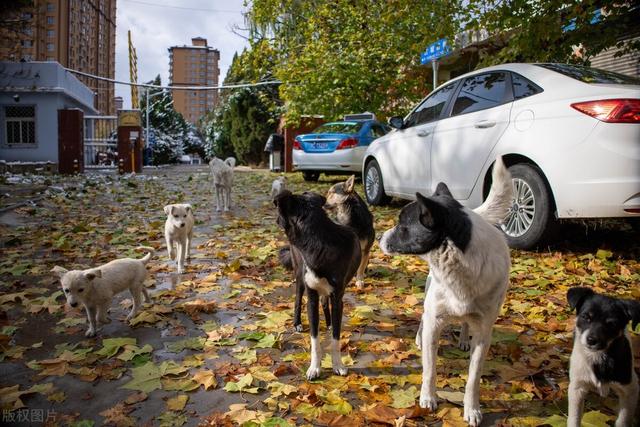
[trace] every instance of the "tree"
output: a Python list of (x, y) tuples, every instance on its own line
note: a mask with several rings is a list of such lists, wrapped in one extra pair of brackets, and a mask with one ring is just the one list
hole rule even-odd
[(383, 118), (409, 108), (430, 89), (427, 68), (419, 65), (419, 55), (429, 43), (443, 37), (452, 37), (460, 26), (459, 17), (463, 2), (456, 0), (429, 2), (417, 0), (392, 0), (381, 2), (358, 0), (341, 2), (322, 0), (302, 2), (295, 0), (255, 0), (248, 16), (251, 37), (262, 39), (261, 47), (267, 44), (271, 47), (260, 51), (276, 57), (274, 75), (284, 83), (280, 87), (280, 96), (286, 106), (287, 119), (295, 123), (304, 114), (322, 114), (328, 119), (336, 119), (347, 113), (371, 111)]
[(611, 0), (470, 0), (466, 13), (469, 21), (467, 28), (485, 28), (492, 36), (500, 36), (506, 42), (489, 55), (484, 56), (480, 65), (490, 65), (508, 62), (575, 62), (588, 65), (591, 58), (606, 49), (614, 46), (620, 48), (622, 53), (640, 50), (640, 41), (634, 40), (629, 36), (637, 35), (638, 22), (640, 22), (640, 9), (635, 2), (622, 2)]
[[(204, 127), (207, 140), (207, 152), (209, 156), (225, 157), (232, 155), (241, 162), (255, 164), (263, 163), (266, 156), (263, 149), (269, 135), (275, 131), (282, 110), (276, 85), (230, 89), (220, 97), (220, 106), (204, 120)], [(273, 57), (268, 51), (269, 47), (256, 42), (251, 49), (245, 50), (239, 55), (235, 55), (224, 82), (226, 84), (254, 82), (272, 80)]]

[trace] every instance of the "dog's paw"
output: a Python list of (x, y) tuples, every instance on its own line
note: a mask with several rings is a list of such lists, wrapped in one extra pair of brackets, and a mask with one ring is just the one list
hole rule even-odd
[(459, 341), (458, 346), (460, 350), (465, 351), (469, 351), (470, 349), (470, 342), (468, 338), (464, 339), (461, 338)]
[(422, 341), (421, 339), (421, 335), (422, 334), (418, 333), (415, 338), (415, 344), (419, 351), (420, 349), (421, 351), (422, 344), (421, 346)]
[(426, 395), (428, 396), (421, 396), (420, 399), (419, 404), (421, 408), (431, 410), (429, 411), (434, 412), (436, 411), (438, 405), (436, 396), (430, 396)]
[(321, 368), (320, 366), (314, 367), (315, 366), (310, 366), (307, 371), (306, 374), (307, 380), (313, 380), (320, 377)]
[(91, 328), (85, 332), (85, 336), (88, 337), (93, 337), (97, 334), (96, 333), (95, 329)]
[(297, 332), (302, 332), (303, 330), (303, 328), (302, 324), (297, 324), (299, 325), (294, 325), (294, 330)]
[(465, 406), (464, 411), (464, 419), (470, 426), (475, 427), (479, 426), (481, 422), (482, 418), (482, 414), (480, 408), (470, 407), (469, 408)]
[(346, 376), (348, 372), (348, 369), (344, 366), (342, 365), (336, 366), (334, 364), (333, 368), (333, 372), (337, 375), (342, 376)]
[(356, 288), (360, 290), (364, 288), (364, 280), (357, 280), (356, 283)]
[(218, 206), (216, 209), (216, 212), (220, 212), (220, 208)]
[(183, 274), (185, 271), (184, 267), (180, 267), (180, 265), (177, 269), (177, 273), (179, 274)]

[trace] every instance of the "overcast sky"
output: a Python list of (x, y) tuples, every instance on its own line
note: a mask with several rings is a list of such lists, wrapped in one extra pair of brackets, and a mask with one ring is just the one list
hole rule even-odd
[[(168, 48), (172, 46), (190, 45), (192, 37), (203, 37), (207, 39), (208, 45), (220, 50), (220, 84), (222, 82), (235, 52), (240, 52), (248, 44), (245, 39), (233, 33), (230, 29), (235, 25), (242, 27), (244, 23), (242, 15), (244, 0), (117, 0), (116, 68), (115, 80), (129, 81), (129, 67), (127, 31), (131, 30), (132, 38), (137, 54), (138, 82), (142, 83), (151, 80), (160, 74), (163, 85), (168, 84), (169, 59)], [(131, 108), (130, 86), (115, 84), (116, 96), (123, 96), (125, 109)]]

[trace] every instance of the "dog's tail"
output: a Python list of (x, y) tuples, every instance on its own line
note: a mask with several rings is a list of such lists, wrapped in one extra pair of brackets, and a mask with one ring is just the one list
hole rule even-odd
[(284, 267), (286, 269), (290, 271), (294, 270), (293, 269), (293, 263), (292, 258), (291, 251), (289, 246), (285, 246), (279, 250), (279, 254), (278, 255), (280, 262)]
[(474, 210), (480, 216), (491, 224), (500, 224), (505, 218), (513, 199), (513, 192), (511, 175), (505, 165), (501, 156), (499, 156), (494, 163), (492, 173), (492, 182), (489, 194), (485, 202)]
[(135, 249), (137, 250), (142, 250), (147, 251), (147, 253), (140, 261), (145, 265), (148, 263), (155, 252), (155, 248), (148, 246), (140, 246)]
[(229, 157), (224, 160), (224, 161), (229, 167), (234, 168), (235, 168), (236, 163), (236, 159), (233, 157)]

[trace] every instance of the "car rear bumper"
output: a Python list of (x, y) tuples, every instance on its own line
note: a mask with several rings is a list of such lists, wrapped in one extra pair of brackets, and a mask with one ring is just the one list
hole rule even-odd
[(585, 141), (569, 152), (565, 152), (564, 161), (556, 165), (557, 174), (551, 178), (551, 182), (560, 183), (554, 189), (558, 218), (595, 218), (618, 217), (640, 217), (640, 143), (640, 125), (632, 124), (614, 124), (599, 122)]
[(294, 150), (292, 158), (294, 169), (302, 171), (343, 171), (360, 172), (362, 167), (362, 162), (366, 147), (357, 147), (352, 149), (338, 150), (331, 153), (309, 153), (299, 150)]

